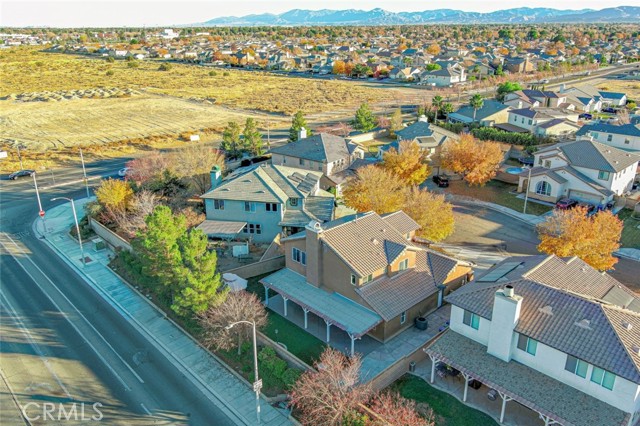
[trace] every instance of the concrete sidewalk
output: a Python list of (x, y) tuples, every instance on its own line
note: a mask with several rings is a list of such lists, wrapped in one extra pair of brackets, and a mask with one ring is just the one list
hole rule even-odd
[(493, 203), (479, 200), (469, 197), (465, 197), (457, 195), (445, 193), (446, 200), (454, 204), (473, 205), (484, 207), (494, 210), (524, 222), (534, 227), (540, 223), (545, 221), (547, 214), (539, 216), (520, 213), (510, 208)]
[[(69, 236), (68, 231), (74, 223), (70, 205), (67, 203), (48, 210), (43, 227), (42, 221), (35, 221), (34, 228), (37, 235), (41, 235), (46, 225), (45, 241), (64, 261), (76, 269), (80, 276), (144, 335), (179, 369), (184, 372), (186, 378), (202, 391), (212, 402), (225, 410), (232, 421), (239, 425), (256, 425), (255, 394), (250, 387), (211, 354), (203, 348), (189, 335), (143, 296), (125, 283), (107, 267), (112, 254), (109, 250), (95, 251), (90, 241), (84, 244), (87, 264), (83, 267), (79, 244)], [(287, 413), (272, 407), (263, 399), (261, 403), (261, 424), (271, 426), (294, 425)], [(84, 216), (84, 206), (90, 200), (85, 199), (75, 202), (79, 218)]]

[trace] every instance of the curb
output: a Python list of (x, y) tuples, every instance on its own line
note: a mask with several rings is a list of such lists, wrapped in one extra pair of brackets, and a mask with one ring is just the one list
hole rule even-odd
[[(497, 208), (490, 204), (479, 203), (470, 201), (454, 200), (456, 199), (448, 201), (454, 205), (458, 204), (465, 205), (484, 207), (511, 217), (524, 223), (530, 226), (535, 228), (537, 224), (532, 223), (532, 222), (517, 215), (504, 210), (501, 208)], [(513, 209), (504, 208), (508, 210), (512, 210)]]

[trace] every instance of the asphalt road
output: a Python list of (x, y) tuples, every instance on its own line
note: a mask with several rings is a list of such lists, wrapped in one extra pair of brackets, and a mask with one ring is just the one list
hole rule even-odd
[[(454, 205), (454, 213), (456, 224), (454, 233), (445, 240), (446, 244), (454, 245), (501, 255), (524, 255), (539, 254), (537, 247), (539, 240), (533, 227), (512, 217), (493, 210), (476, 206)], [(608, 273), (637, 292), (640, 292), (640, 263), (629, 259), (620, 258), (614, 269)]]
[[(62, 402), (68, 408), (73, 402), (102, 403), (105, 424), (124, 425), (229, 425), (234, 424), (223, 407), (218, 407), (210, 398), (197, 388), (153, 345), (108, 304), (42, 242), (32, 235), (31, 225), (37, 217), (38, 207), (32, 180), (25, 178), (16, 182), (0, 181), (0, 225), (2, 248), (0, 259), (2, 295), (0, 299), (0, 311), (2, 315), (2, 338), (0, 364), (4, 377), (3, 389), (10, 387), (15, 397), (22, 406), (29, 402)], [(56, 196), (85, 197), (82, 172), (79, 168), (54, 171), (57, 183), (47, 185), (42, 174), (38, 179), (44, 211), (52, 205), (50, 199)], [(123, 166), (126, 158), (90, 165), (87, 172), (92, 176), (111, 175)], [(4, 411), (10, 409), (17, 413), (16, 405), (4, 407), (10, 401), (5, 394), (2, 399)], [(31, 405), (29, 410), (37, 410), (37, 406)], [(60, 186), (64, 181), (73, 183)]]

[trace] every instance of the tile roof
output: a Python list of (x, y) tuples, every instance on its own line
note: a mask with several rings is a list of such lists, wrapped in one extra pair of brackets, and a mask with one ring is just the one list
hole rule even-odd
[[(484, 281), (480, 277), (448, 296), (446, 301), (491, 320), (495, 292), (508, 282), (523, 299), (520, 316), (515, 331), (528, 336), (558, 350), (610, 371), (640, 385), (640, 357), (632, 345), (640, 345), (640, 314), (631, 310), (631, 302), (636, 302), (635, 294), (611, 277), (595, 270), (579, 259), (575, 258), (562, 259), (554, 256), (543, 257), (536, 256), (529, 261), (524, 262), (503, 279), (494, 282)], [(623, 327), (622, 319), (633, 325), (630, 330)], [(620, 307), (613, 306), (614, 302), (628, 304)], [(523, 258), (511, 258), (506, 261), (521, 260)]]
[(401, 210), (394, 212), (380, 215), (388, 224), (404, 235), (413, 231), (417, 231), (420, 227), (411, 217)]
[[(511, 108), (509, 105), (505, 105), (500, 102), (488, 99), (485, 99), (484, 102), (483, 107), (477, 110), (476, 118), (477, 122), (483, 120), (497, 113)], [(449, 114), (455, 116), (460, 116), (464, 117), (469, 120), (473, 120), (474, 112), (473, 108), (469, 105), (465, 105), (457, 110), (455, 113)]]
[(341, 137), (325, 133), (321, 133), (271, 149), (271, 152), (288, 156), (321, 162), (333, 162), (348, 157), (352, 151), (354, 147), (349, 147), (347, 141)]
[(581, 167), (594, 170), (600, 170), (614, 172), (619, 172), (636, 163), (640, 160), (640, 156), (628, 152), (608, 145), (593, 141), (585, 140), (580, 140), (572, 142), (556, 144), (539, 150), (538, 153), (560, 149), (573, 167)]
[(629, 124), (619, 125), (598, 122), (593, 124), (583, 126), (575, 135), (580, 136), (585, 135), (591, 132), (599, 132), (611, 134), (617, 134), (631, 136), (640, 137), (640, 125)]

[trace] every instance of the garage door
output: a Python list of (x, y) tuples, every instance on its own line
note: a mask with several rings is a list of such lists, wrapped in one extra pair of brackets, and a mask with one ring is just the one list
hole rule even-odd
[(599, 204), (603, 201), (603, 196), (598, 194), (593, 194), (581, 191), (573, 190), (569, 190), (569, 198), (579, 201), (594, 204)]

